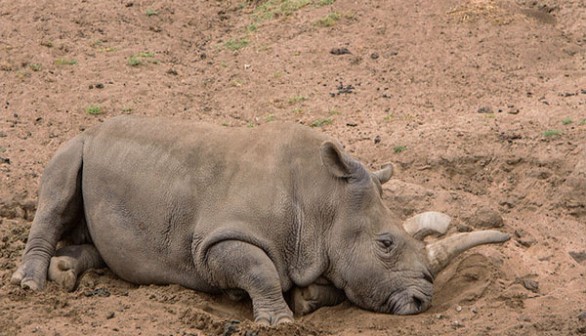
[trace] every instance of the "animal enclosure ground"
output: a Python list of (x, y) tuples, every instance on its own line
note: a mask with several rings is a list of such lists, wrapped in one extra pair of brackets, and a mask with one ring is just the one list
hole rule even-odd
[[(0, 0), (0, 287), (0, 335), (129, 335), (356, 335), (519, 335), (566, 335), (586, 333), (586, 6), (582, 0), (450, 0), (426, 1), (375, 0), (165, 1), (14, 1)], [(234, 303), (223, 297), (200, 294), (177, 286), (133, 286), (104, 270), (86, 273), (75, 293), (64, 293), (50, 283), (45, 292), (30, 293), (8, 283), (19, 261), (36, 207), (38, 185), (43, 168), (59, 145), (85, 129), (122, 113), (204, 121), (229, 127), (253, 127), (278, 120), (296, 121), (317, 128), (339, 139), (351, 153), (373, 169), (388, 161), (395, 163), (395, 177), (384, 187), (385, 201), (401, 220), (421, 211), (438, 210), (454, 217), (451, 233), (496, 226), (514, 237), (502, 246), (484, 246), (463, 254), (436, 279), (433, 308), (417, 316), (393, 316), (363, 311), (346, 302), (297, 319), (295, 324), (268, 330), (252, 324), (250, 302)]]

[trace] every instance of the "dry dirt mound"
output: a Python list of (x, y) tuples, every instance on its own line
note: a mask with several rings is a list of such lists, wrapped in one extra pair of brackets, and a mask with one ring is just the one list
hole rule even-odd
[[(586, 333), (586, 53), (586, 4), (580, 0), (442, 0), (427, 2), (391, 0), (370, 1), (328, 0), (201, 1), (0, 1), (0, 335), (140, 334), (145, 335), (322, 335), (502, 334), (570, 335)], [(480, 247), (458, 259), (438, 277), (433, 307), (426, 313), (406, 318), (365, 312), (348, 303), (321, 309), (290, 326), (267, 330), (252, 324), (250, 302), (237, 303), (173, 286), (132, 286), (104, 270), (87, 273), (76, 293), (62, 293), (52, 285), (43, 293), (29, 293), (9, 284), (9, 279), (19, 261), (36, 207), (36, 194), (42, 169), (59, 145), (88, 127), (119, 114), (154, 115), (206, 121), (231, 127), (252, 127), (275, 120), (298, 121), (339, 138), (353, 154), (373, 168), (391, 160), (397, 167), (395, 178), (385, 186), (385, 202), (402, 218), (426, 210), (442, 211), (454, 217), (452, 232), (497, 226), (515, 237), (503, 246)]]

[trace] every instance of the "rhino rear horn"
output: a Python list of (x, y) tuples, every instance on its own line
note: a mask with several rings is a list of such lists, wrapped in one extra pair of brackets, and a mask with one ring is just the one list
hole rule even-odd
[(406, 220), (403, 225), (404, 229), (412, 236), (417, 239), (422, 240), (429, 235), (443, 235), (447, 230), (451, 221), (451, 217), (443, 213), (432, 211), (425, 212), (412, 217)]
[(381, 185), (389, 181), (393, 174), (393, 165), (389, 163), (387, 163), (382, 166), (380, 170), (373, 172), (373, 174), (379, 181)]
[(510, 237), (508, 234), (493, 230), (487, 230), (483, 231), (456, 234), (433, 243), (426, 245), (427, 255), (431, 272), (435, 275), (448, 265), (450, 261), (463, 252), (473, 247), (484, 244), (497, 243), (501, 243), (507, 241)]

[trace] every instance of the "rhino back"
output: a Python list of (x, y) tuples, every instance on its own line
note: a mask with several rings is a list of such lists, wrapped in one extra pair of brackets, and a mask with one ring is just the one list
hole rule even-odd
[[(85, 212), (89, 231), (96, 246), (110, 268), (121, 277), (136, 283), (178, 283), (201, 290), (208, 290), (204, 266), (194, 263), (193, 254), (204, 254), (206, 249), (218, 241), (229, 239), (244, 240), (263, 248), (275, 263), (288, 288), (289, 267), (300, 245), (299, 221), (306, 211), (303, 204), (310, 203), (310, 199), (299, 200), (301, 194), (308, 198), (319, 197), (319, 192), (307, 193), (304, 189), (315, 188), (315, 182), (323, 180), (318, 146), (325, 139), (322, 135), (294, 124), (272, 124), (252, 130), (220, 127), (186, 121), (124, 117), (114, 119), (88, 132), (84, 141), (82, 185)], [(303, 230), (311, 231), (312, 223)]]

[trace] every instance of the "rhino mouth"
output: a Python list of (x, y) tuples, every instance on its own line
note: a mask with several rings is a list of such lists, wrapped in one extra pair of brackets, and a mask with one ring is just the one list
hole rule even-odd
[(387, 300), (386, 309), (387, 312), (398, 315), (408, 315), (420, 313), (428, 309), (431, 303), (432, 295), (425, 292), (417, 288), (409, 288), (398, 292), (391, 294)]

